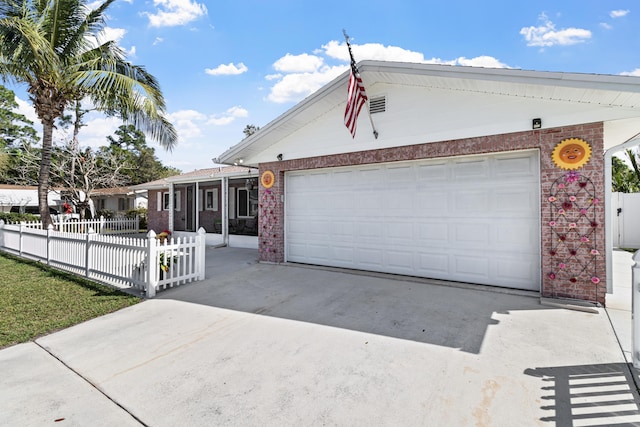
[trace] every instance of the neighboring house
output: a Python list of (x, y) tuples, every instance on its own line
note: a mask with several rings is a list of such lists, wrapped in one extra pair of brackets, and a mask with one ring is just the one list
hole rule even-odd
[(193, 233), (202, 227), (210, 234), (218, 234), (221, 242), (228, 243), (229, 235), (249, 236), (253, 247), (257, 247), (258, 223), (257, 215), (258, 207), (258, 171), (250, 168), (230, 166), (197, 170), (131, 187), (135, 191), (144, 190), (148, 191), (148, 228), (157, 233), (166, 229), (172, 232)]
[(109, 210), (120, 215), (124, 214), (129, 210), (148, 207), (147, 194), (147, 190), (134, 190), (130, 187), (117, 187), (117, 188), (95, 189), (92, 194), (92, 200), (96, 211)]
[[(259, 260), (278, 263), (287, 261), (374, 271), (535, 291), (546, 297), (563, 297), (605, 303), (606, 286), (611, 284), (610, 252), (611, 246), (611, 217), (604, 209), (610, 198), (610, 165), (612, 152), (639, 143), (634, 139), (640, 131), (640, 78), (374, 61), (364, 61), (358, 64), (370, 102), (371, 117), (380, 136), (374, 137), (366, 105), (359, 117), (357, 133), (353, 140), (343, 121), (347, 95), (348, 71), (214, 160), (220, 163), (236, 163), (259, 168)], [(577, 157), (568, 152), (571, 147), (579, 152)]]
[[(19, 207), (23, 211), (27, 208), (38, 208), (38, 190), (36, 186), (10, 185), (4, 184), (0, 184), (0, 212), (10, 212), (13, 207)], [(59, 190), (50, 190), (48, 196), (48, 206), (62, 212), (62, 205), (65, 201), (61, 198)]]

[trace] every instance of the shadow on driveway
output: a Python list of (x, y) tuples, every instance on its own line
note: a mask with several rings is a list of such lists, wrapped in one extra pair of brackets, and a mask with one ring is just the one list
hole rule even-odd
[(634, 382), (628, 366), (623, 363), (607, 363), (603, 364), (539, 368), (525, 370), (525, 374), (540, 378), (544, 385), (541, 388), (544, 405), (540, 408), (550, 414), (540, 419), (560, 427), (578, 425), (605, 426), (637, 426), (640, 414), (638, 393), (634, 386)]
[(414, 281), (289, 265), (257, 264), (257, 250), (230, 248), (207, 248), (207, 280), (168, 290), (158, 293), (158, 299), (171, 299), (256, 314), (312, 323), (459, 349), (465, 352), (478, 354), (489, 325), (499, 324), (493, 315), (508, 314), (514, 310), (528, 310), (551, 309), (540, 305), (538, 297), (430, 284), (422, 280)]

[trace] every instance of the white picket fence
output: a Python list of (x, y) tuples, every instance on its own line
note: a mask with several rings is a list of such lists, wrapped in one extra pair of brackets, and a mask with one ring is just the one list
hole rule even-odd
[[(102, 216), (100, 218), (88, 220), (78, 220), (66, 218), (62, 214), (57, 221), (54, 221), (54, 227), (57, 231), (75, 233), (86, 233), (93, 232), (101, 234), (118, 234), (137, 233), (139, 230), (139, 217), (131, 218), (111, 218), (107, 219)], [(42, 221), (33, 221), (31, 222), (24, 222), (18, 223), (24, 225), (29, 228), (42, 229)]]
[(0, 249), (18, 256), (42, 261), (53, 267), (122, 289), (135, 288), (145, 292), (147, 297), (154, 297), (158, 290), (204, 279), (205, 275), (205, 230), (201, 227), (196, 236), (167, 240), (162, 243), (157, 239), (154, 231), (149, 231), (145, 238), (140, 238), (99, 234), (94, 232), (78, 233), (55, 231), (51, 225), (48, 230), (28, 227), (24, 224), (5, 224), (0, 220)]

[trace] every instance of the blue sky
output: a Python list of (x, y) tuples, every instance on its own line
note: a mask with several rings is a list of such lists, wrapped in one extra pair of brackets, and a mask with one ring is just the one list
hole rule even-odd
[[(338, 1), (308, 2), (301, 0), (202, 1), (190, 0), (117, 0), (108, 10), (109, 17), (105, 36), (118, 41), (132, 63), (145, 66), (159, 81), (167, 102), (167, 113), (179, 132), (179, 144), (170, 154), (156, 146), (157, 155), (165, 164), (179, 168), (184, 172), (214, 166), (212, 159), (242, 140), (244, 126), (251, 124), (262, 127), (346, 70), (348, 66), (348, 54), (342, 33), (345, 28), (350, 36), (356, 60), (372, 59), (449, 64), (463, 66), (508, 67), (528, 70), (640, 75), (640, 6), (637, 0), (604, 1), (586, 0), (524, 2), (509, 0), (483, 2), (450, 0), (445, 2), (413, 1)], [(93, 114), (80, 134), (80, 145), (102, 146), (120, 123)], [(21, 102), (21, 111), (36, 122), (35, 116), (26, 102)], [(27, 100), (23, 87), (10, 86), (21, 100)], [(67, 137), (59, 132), (58, 139)]]

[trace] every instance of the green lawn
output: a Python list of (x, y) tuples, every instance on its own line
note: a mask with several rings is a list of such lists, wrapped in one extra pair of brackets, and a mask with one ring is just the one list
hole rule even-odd
[(120, 309), (141, 302), (139, 298), (123, 293), (119, 291), (66, 273), (51, 269), (39, 263), (28, 261), (0, 252), (0, 348), (32, 339)]

